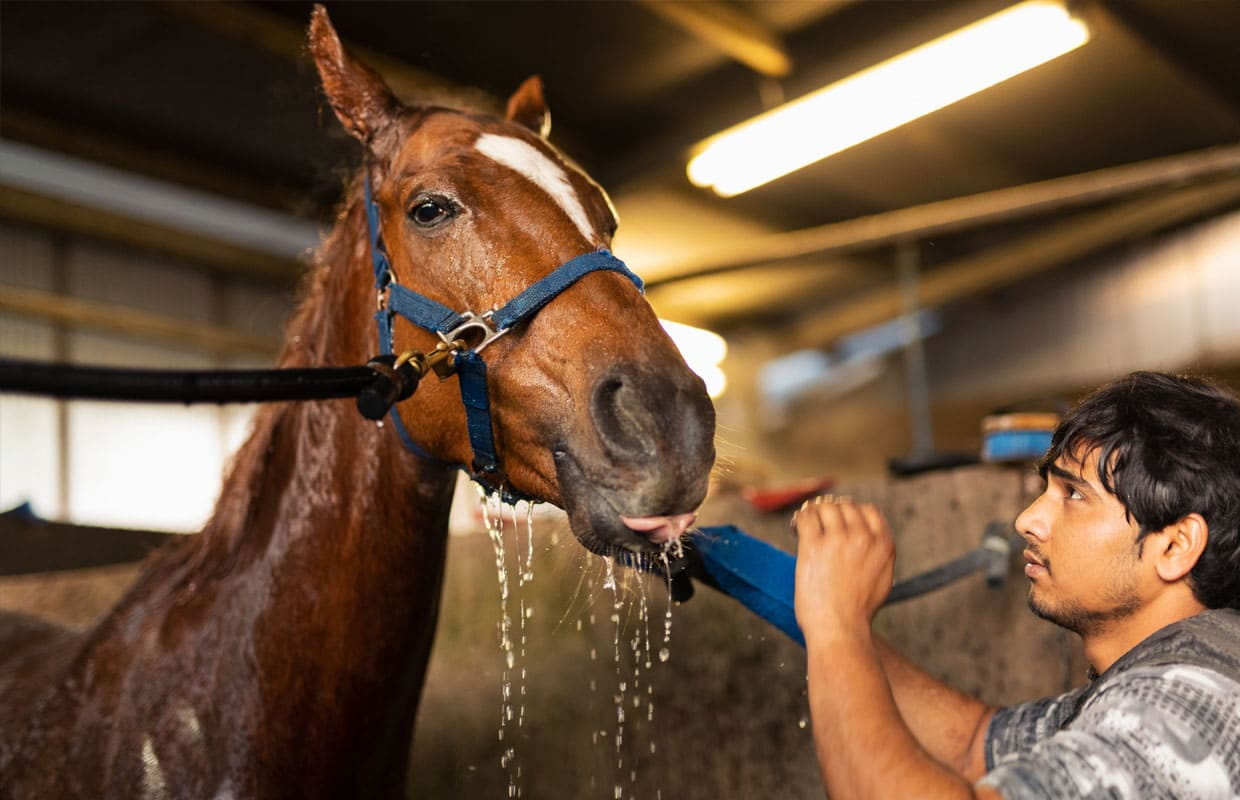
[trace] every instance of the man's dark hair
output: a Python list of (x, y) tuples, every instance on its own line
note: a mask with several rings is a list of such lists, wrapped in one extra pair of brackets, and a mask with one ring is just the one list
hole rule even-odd
[(1089, 451), (1098, 450), (1098, 477), (1105, 489), (1115, 495), (1139, 526), (1138, 546), (1149, 532), (1160, 530), (1194, 512), (1203, 516), (1209, 528), (1206, 547), (1190, 574), (1189, 582), (1197, 599), (1209, 608), (1240, 608), (1240, 402), (1233, 393), (1206, 379), (1143, 371), (1132, 373), (1093, 392), (1061, 421), (1038, 468), (1045, 479), (1048, 467), (1061, 458), (1082, 464)]

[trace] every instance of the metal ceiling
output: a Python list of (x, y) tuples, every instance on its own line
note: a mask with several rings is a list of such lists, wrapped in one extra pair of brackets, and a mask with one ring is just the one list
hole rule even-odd
[[(1230, 0), (1102, 0), (1074, 5), (1091, 25), (1092, 41), (1067, 56), (740, 197), (724, 200), (689, 186), (683, 170), (688, 147), (711, 133), (1009, 5), (1001, 0), (740, 2), (499, 2), (327, 3), (342, 37), (376, 64), (401, 92), (495, 105), (531, 73), (543, 75), (554, 119), (552, 137), (620, 198), (640, 186), (766, 232), (740, 248), (658, 266), (652, 297), (687, 320), (721, 325), (790, 319), (796, 342), (814, 345), (890, 312), (893, 243), (918, 240), (927, 302), (943, 302), (1078, 260), (1108, 246), (1240, 206), (1240, 74), (1234, 51), (1240, 36), (1240, 4)], [(322, 103), (303, 43), (309, 3), (6, 3), (0, 4), (0, 136), (313, 219), (326, 219), (340, 189), (342, 171), (359, 156)], [(1211, 154), (1155, 163), (1149, 182), (1098, 194), (1089, 187), (1124, 179), (1122, 171), (1058, 185), (1070, 201), (1038, 203), (1039, 182), (1209, 149)], [(56, 225), (57, 209), (12, 187), (0, 188), (0, 215)], [(746, 260), (757, 268), (682, 281), (684, 275)], [(816, 236), (836, 245), (780, 255), (779, 246)], [(958, 212), (955, 225), (916, 226)], [(823, 323), (823, 310), (835, 303), (837, 322)], [(848, 240), (849, 231), (868, 225), (868, 236)], [(981, 212), (1008, 201), (1006, 215)]]

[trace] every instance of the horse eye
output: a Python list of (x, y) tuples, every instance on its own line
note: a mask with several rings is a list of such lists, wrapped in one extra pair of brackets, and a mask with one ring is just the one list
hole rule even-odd
[(417, 224), (424, 227), (429, 227), (440, 223), (451, 215), (451, 210), (445, 203), (431, 199), (424, 199), (414, 206), (409, 213), (410, 218)]

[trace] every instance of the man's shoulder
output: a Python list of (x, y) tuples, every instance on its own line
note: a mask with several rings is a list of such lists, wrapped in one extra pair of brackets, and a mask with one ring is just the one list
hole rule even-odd
[(1102, 676), (1102, 680), (1119, 676), (1136, 669), (1144, 670), (1155, 667), (1169, 668), (1176, 666), (1195, 667), (1213, 671), (1233, 680), (1240, 680), (1240, 611), (1232, 609), (1210, 609), (1171, 624), (1154, 633), (1122, 657)]
[(1000, 726), (988, 743), (988, 766), (992, 771), (981, 782), (1009, 798), (1093, 797), (1098, 786), (1117, 790), (1112, 796), (1140, 798), (1232, 797), (1240, 790), (1240, 676), (1236, 668), (1234, 641), (1220, 640), (1219, 632), (1240, 641), (1236, 629), (1240, 616), (1232, 612), (1169, 626), (1134, 649), (1127, 665), (1118, 663), (1082, 691), (998, 712), (995, 718), (1009, 721), (1007, 727)]

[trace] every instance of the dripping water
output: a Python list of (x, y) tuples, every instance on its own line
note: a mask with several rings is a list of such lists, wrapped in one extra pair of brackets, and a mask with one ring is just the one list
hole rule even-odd
[[(489, 495), (479, 487), (484, 525), (491, 539), (495, 554), (500, 596), (499, 642), (504, 665), (501, 671), (501, 707), (497, 736), (502, 748), (500, 766), (508, 773), (508, 796), (512, 798), (522, 796), (518, 781), (520, 770), (516, 763), (515, 746), (510, 742), (504, 745), (508, 724), (512, 720), (511, 671), (516, 664), (511, 636), (512, 624), (508, 611), (509, 583), (503, 529), (502, 505), (498, 498)], [(514, 547), (516, 534), (514, 530)], [(496, 507), (492, 510), (493, 501)]]
[[(614, 738), (616, 757), (616, 775), (620, 775), (623, 768), (623, 745), (625, 726), (625, 698), (627, 686), (622, 673), (620, 638), (622, 601), (616, 579), (614, 558), (605, 555), (606, 575), (604, 588), (610, 589), (612, 596), (612, 610), (609, 618), (613, 625), (613, 649), (618, 691), (613, 697), (615, 706), (616, 730)], [(623, 788), (618, 778), (614, 785), (615, 797), (619, 800), (623, 795)]]

